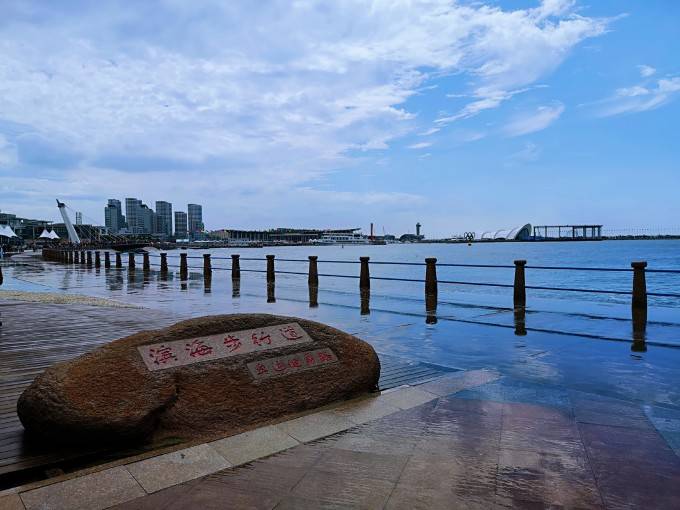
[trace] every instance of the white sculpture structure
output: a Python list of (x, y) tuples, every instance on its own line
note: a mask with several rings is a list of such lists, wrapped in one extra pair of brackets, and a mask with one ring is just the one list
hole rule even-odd
[(70, 242), (74, 244), (80, 244), (81, 241), (73, 225), (70, 220), (66, 211), (66, 206), (57, 199), (57, 204), (67, 230)]

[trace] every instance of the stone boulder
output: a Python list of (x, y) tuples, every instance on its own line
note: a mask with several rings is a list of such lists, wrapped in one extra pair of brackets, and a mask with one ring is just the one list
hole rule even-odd
[(114, 442), (206, 439), (232, 433), (288, 415), (359, 395), (377, 389), (380, 367), (376, 353), (369, 344), (351, 335), (322, 324), (302, 319), (260, 314), (237, 314), (205, 317), (184, 321), (164, 329), (143, 332), (114, 341), (70, 361), (56, 364), (37, 377), (21, 396), (17, 405), (18, 414), (28, 433), (67, 442)]

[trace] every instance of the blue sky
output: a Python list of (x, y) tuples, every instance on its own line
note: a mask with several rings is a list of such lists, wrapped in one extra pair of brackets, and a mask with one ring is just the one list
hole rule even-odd
[(584, 2), (579, 0), (511, 1), (274, 1), (257, 3), (165, 0), (154, 2), (4, 2), (0, 9), (0, 210), (57, 220), (55, 196), (101, 223), (106, 199), (133, 196), (150, 203), (168, 199), (180, 211), (190, 202), (203, 203), (207, 228), (328, 227), (375, 225), (395, 234), (410, 232), (419, 220), (430, 238), (524, 224), (601, 222), (607, 227), (680, 226), (680, 128), (680, 3), (673, 0)]

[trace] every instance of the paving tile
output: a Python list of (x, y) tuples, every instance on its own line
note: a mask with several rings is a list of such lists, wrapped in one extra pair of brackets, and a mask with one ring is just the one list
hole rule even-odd
[(575, 456), (570, 454), (559, 455), (549, 452), (536, 452), (516, 450), (501, 450), (499, 461), (497, 494), (502, 498), (524, 501), (532, 501), (573, 508), (599, 508), (602, 502), (596, 483), (586, 457)]
[(465, 398), (461, 398), (456, 395), (440, 399), (437, 404), (437, 409), (456, 411), (462, 411), (468, 413), (477, 413), (495, 415), (499, 417), (502, 415), (504, 406), (502, 403), (493, 401)]
[(497, 455), (484, 458), (476, 458), (460, 455), (440, 455), (421, 453), (415, 453), (407, 462), (397, 483), (397, 488), (406, 489), (416, 492), (421, 490), (450, 491), (458, 496), (485, 495), (492, 495), (495, 491), (497, 468)]
[(598, 486), (607, 509), (673, 509), (680, 508), (680, 473), (670, 474), (664, 471), (647, 471), (644, 466), (633, 464), (620, 463), (610, 469), (596, 471), (595, 475), (597, 479)]
[(371, 478), (356, 478), (352, 474), (344, 473), (329, 472), (313, 469), (301, 480), (292, 492), (292, 496), (299, 497), (309, 500), (315, 500), (325, 505), (352, 506), (358, 508), (382, 508), (394, 487), (394, 483), (390, 481)]
[(338, 414), (328, 411), (322, 411), (275, 425), (277, 428), (301, 442), (307, 442), (337, 433), (355, 426), (350, 420)]
[(207, 444), (197, 446), (162, 455), (134, 463), (127, 466), (129, 470), (147, 492), (152, 493), (164, 488), (193, 479), (230, 467), (230, 463), (226, 460)]
[(273, 457), (272, 457), (234, 468), (227, 469), (207, 476), (201, 479), (199, 484), (203, 487), (212, 486), (230, 487), (236, 490), (242, 490), (247, 487), (251, 490), (286, 494), (292, 490), (310, 469), (311, 465), (304, 464), (300, 466), (287, 465), (284, 467), (272, 461)]
[(323, 502), (316, 499), (308, 499), (297, 496), (288, 496), (290, 497), (285, 497), (276, 505), (274, 510), (357, 510), (370, 509), (370, 507), (360, 506), (353, 504), (348, 505), (331, 502)]
[(361, 424), (369, 422), (400, 411), (398, 407), (386, 403), (381, 399), (373, 397), (369, 397), (361, 400), (355, 401), (333, 409), (332, 412), (341, 415), (356, 424)]
[(580, 423), (579, 430), (594, 469), (600, 467), (604, 470), (611, 468), (615, 469), (620, 462), (642, 464), (648, 469), (656, 469), (662, 471), (675, 470), (680, 468), (680, 460), (662, 437), (654, 430), (645, 430)]
[(213, 442), (209, 444), (232, 465), (238, 465), (288, 449), (299, 444), (299, 442), (278, 428), (271, 426), (266, 426), (250, 431)]
[(383, 403), (402, 409), (409, 409), (431, 401), (438, 398), (438, 396), (415, 387), (405, 387), (383, 394), (378, 397)]
[(333, 438), (333, 447), (351, 451), (378, 452), (391, 455), (408, 455), (412, 453), (421, 438), (410, 435), (401, 435), (377, 433), (370, 433), (360, 430), (350, 430)]
[(450, 488), (438, 490), (398, 486), (392, 493), (385, 507), (385, 510), (491, 510), (498, 508), (495, 502), (495, 495), (492, 494), (480, 496), (471, 495), (467, 496), (456, 495)]
[(192, 481), (169, 487), (149, 495), (146, 495), (112, 507), (112, 510), (152, 510), (165, 509), (170, 505), (181, 501), (192, 490), (193, 486), (199, 482), (199, 480), (192, 480)]
[(441, 377), (427, 383), (417, 386), (421, 389), (439, 396), (447, 396), (466, 389), (478, 386), (497, 380), (500, 376), (497, 372), (486, 370), (471, 370), (473, 371), (458, 372)]
[(372, 478), (391, 481), (397, 480), (408, 458), (406, 455), (391, 455), (378, 452), (360, 452), (333, 448), (325, 451), (319, 461), (315, 464), (314, 468), (322, 471), (347, 474), (357, 478)]
[(25, 510), (24, 505), (20, 497), (16, 494), (11, 494), (4, 496), (0, 496), (0, 510)]
[(167, 506), (164, 510), (214, 510), (237, 509), (260, 510), (272, 510), (283, 496), (282, 494), (260, 491), (247, 487), (235, 488), (201, 484), (190, 491), (174, 502)]
[(21, 498), (27, 510), (38, 509), (46, 509), (93, 510), (106, 508), (145, 495), (144, 490), (124, 467), (117, 467), (103, 471), (68, 480), (22, 493)]

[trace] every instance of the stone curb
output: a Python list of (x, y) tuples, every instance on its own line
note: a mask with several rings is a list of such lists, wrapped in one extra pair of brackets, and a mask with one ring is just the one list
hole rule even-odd
[(176, 448), (169, 448), (79, 471), (50, 480), (14, 488), (0, 494), (0, 510), (31, 510), (40, 508), (103, 509), (229, 468), (238, 466), (320, 438), (326, 437), (403, 410), (412, 408), (439, 398), (450, 388), (452, 393), (497, 379), (499, 375), (486, 369), (452, 374), (419, 386), (403, 386), (377, 394), (341, 402), (255, 429), (213, 441), (195, 444), (184, 444)]

